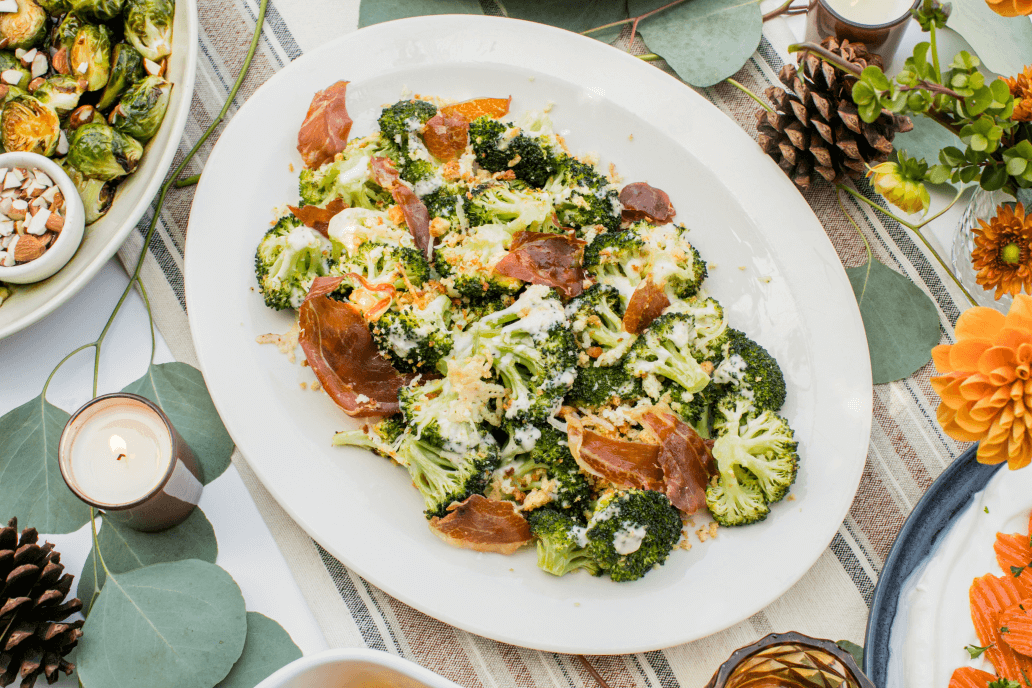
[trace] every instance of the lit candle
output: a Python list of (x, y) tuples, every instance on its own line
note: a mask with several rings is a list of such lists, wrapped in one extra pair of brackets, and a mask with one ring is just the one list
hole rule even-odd
[(806, 38), (808, 42), (818, 43), (830, 36), (864, 43), (869, 50), (879, 55), (887, 67), (895, 53), (911, 19), (910, 11), (922, 0), (811, 0), (807, 14)]
[(826, 4), (844, 19), (859, 24), (875, 26), (891, 23), (908, 14), (913, 4), (913, 0), (825, 0)]
[(99, 397), (86, 404), (69, 419), (59, 443), (59, 459), (62, 475), (72, 491), (87, 503), (139, 530), (160, 530), (177, 524), (187, 517), (199, 499), (202, 488), (198, 466), (192, 453), (161, 410), (145, 398), (129, 394), (113, 394)]

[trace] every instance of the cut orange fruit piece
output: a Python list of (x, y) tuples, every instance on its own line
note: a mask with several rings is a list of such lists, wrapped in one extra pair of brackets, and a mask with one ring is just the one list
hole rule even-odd
[(955, 670), (951, 678), (948, 688), (986, 688), (989, 683), (998, 680), (995, 675), (970, 667), (962, 667)]
[(1006, 576), (1011, 576), (1018, 580), (1020, 586), (1024, 591), (1023, 597), (1032, 597), (1032, 548), (1029, 537), (1025, 535), (998, 533), (994, 548), (998, 563)]
[(1024, 684), (1025, 676), (1032, 678), (1032, 658), (1019, 655), (1004, 642), (1000, 632), (999, 620), (1002, 613), (1009, 608), (1018, 604), (1024, 599), (1023, 590), (1018, 581), (1012, 576), (997, 577), (990, 574), (974, 580), (969, 593), (972, 617), (975, 629), (982, 646), (989, 646), (984, 655), (993, 665), (1000, 676)]
[(511, 96), (507, 98), (483, 98), (467, 100), (442, 107), (439, 111), (447, 115), (452, 114), (458, 115), (471, 122), (476, 119), (485, 115), (496, 119), (508, 114), (511, 101)]
[(1027, 598), (1018, 604), (1010, 607), (1001, 614), (998, 620), (1002, 639), (1014, 652), (1027, 657), (1032, 656), (1032, 598)]

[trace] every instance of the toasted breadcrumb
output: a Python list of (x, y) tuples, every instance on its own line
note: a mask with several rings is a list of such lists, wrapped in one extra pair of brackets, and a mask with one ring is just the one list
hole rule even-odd
[(299, 387), (303, 390), (309, 389), (307, 383), (302, 381), (302, 382), (299, 383)]
[(299, 328), (296, 322), (288, 331), (282, 334), (269, 333), (257, 336), (255, 341), (260, 344), (275, 344), (277, 348), (281, 353), (286, 355), (290, 363), (295, 363), (296, 359), (295, 350), (298, 345), (299, 335)]

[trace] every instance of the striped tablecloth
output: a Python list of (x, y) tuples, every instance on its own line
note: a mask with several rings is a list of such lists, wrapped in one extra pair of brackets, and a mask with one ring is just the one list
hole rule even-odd
[[(709, 638), (660, 651), (589, 659), (611, 686), (701, 687), (731, 651), (770, 632), (794, 630), (821, 637), (862, 642), (870, 600), (885, 556), (908, 513), (935, 478), (964, 448), (944, 435), (935, 420), (936, 399), (929, 385), (930, 365), (906, 380), (874, 387), (874, 419), (867, 464), (858, 495), (832, 543), (812, 569), (788, 593), (752, 618)], [(469, 688), (497, 686), (594, 686), (592, 678), (577, 658), (523, 649), (491, 641), (447, 626), (395, 600), (354, 574), (305, 535), (266, 492), (237, 452), (235, 462), (294, 573), (331, 646), (365, 646), (405, 656)], [(219, 109), (241, 65), (257, 16), (257, 0), (200, 2), (200, 58), (192, 111), (180, 149), (180, 157), (190, 148)], [(271, 3), (260, 49), (235, 106), (239, 106), (276, 71), (303, 52), (357, 27), (358, 0), (277, 0)], [(159, 328), (176, 357), (197, 366), (186, 317), (183, 284), (183, 254), (192, 190), (174, 191), (166, 205), (143, 274)], [(913, 281), (933, 298), (939, 309), (943, 342), (950, 342), (963, 300), (917, 241), (895, 222), (886, 222), (850, 198), (845, 206), (869, 241), (876, 258)], [(842, 213), (832, 188), (821, 182), (805, 195), (846, 267), (865, 261), (864, 243)], [(781, 51), (793, 39), (781, 19), (767, 23), (761, 47), (735, 78), (759, 94), (771, 83), (786, 56)], [(755, 103), (727, 84), (702, 91), (703, 95), (753, 135)], [(149, 215), (118, 254), (125, 264), (134, 265)], [(212, 143), (208, 144), (186, 174), (199, 172)], [(862, 183), (858, 190), (874, 199), (873, 191)]]

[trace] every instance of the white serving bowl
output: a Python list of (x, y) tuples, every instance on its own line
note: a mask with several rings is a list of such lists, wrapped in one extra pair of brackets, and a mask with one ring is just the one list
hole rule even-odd
[(410, 661), (384, 652), (365, 649), (337, 649), (303, 657), (285, 666), (262, 681), (256, 688), (459, 688), (458, 685)]
[(11, 152), (0, 155), (0, 168), (14, 168), (39, 169), (46, 173), (60, 189), (65, 201), (65, 224), (54, 242), (42, 256), (25, 264), (8, 267), (0, 266), (0, 281), (15, 284), (26, 284), (40, 281), (50, 277), (66, 265), (75, 253), (83, 238), (85, 218), (83, 204), (75, 186), (72, 181), (60, 166), (45, 156), (29, 152)]

